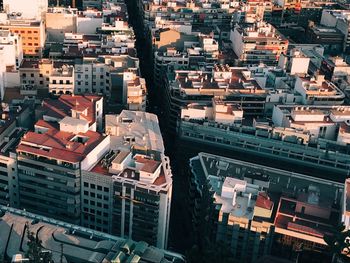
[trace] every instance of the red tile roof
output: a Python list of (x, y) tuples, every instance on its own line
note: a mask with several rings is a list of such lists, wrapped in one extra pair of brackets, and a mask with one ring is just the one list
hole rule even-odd
[[(68, 132), (59, 131), (51, 124), (42, 120), (36, 123), (39, 126), (49, 128), (49, 129), (46, 133), (40, 134), (30, 131), (25, 134), (17, 148), (17, 152), (26, 152), (45, 157), (64, 161), (74, 163), (82, 161), (86, 156), (90, 152), (106, 137), (96, 132), (90, 131), (76, 135), (72, 133)], [(90, 138), (84, 143), (72, 141), (73, 137), (80, 135)]]
[(273, 203), (268, 196), (267, 193), (263, 192), (264, 193), (259, 193), (258, 197), (257, 198), (256, 203), (255, 205), (262, 208), (266, 209), (271, 210), (273, 206)]
[(55, 118), (62, 119), (67, 116), (72, 116), (71, 110), (75, 110), (81, 112), (85, 111), (87, 108), (87, 115), (81, 114), (80, 118), (87, 120), (91, 124), (95, 122), (95, 105), (96, 101), (100, 100), (102, 97), (91, 95), (86, 95), (82, 96), (78, 95), (62, 95), (57, 99), (45, 99), (40, 109), (45, 112), (44, 114)]

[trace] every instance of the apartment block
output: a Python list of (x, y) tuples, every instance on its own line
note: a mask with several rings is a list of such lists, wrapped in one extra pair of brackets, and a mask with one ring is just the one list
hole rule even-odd
[[(192, 222), (199, 238), (215, 238), (227, 244), (239, 262), (255, 262), (264, 255), (279, 255), (292, 252), (296, 258), (301, 243), (304, 251), (317, 251), (325, 257), (330, 257), (323, 237), (329, 234), (331, 229), (339, 223), (340, 208), (343, 201), (344, 185), (330, 180), (316, 179), (307, 175), (257, 164), (205, 153), (200, 153), (190, 160), (191, 176), (189, 204), (192, 209)], [(311, 263), (310, 254), (305, 253), (304, 259), (308, 256)]]
[(111, 138), (111, 145), (110, 150), (92, 169), (83, 171), (82, 180), (82, 222), (84, 226), (136, 240), (143, 240), (162, 249), (167, 246), (170, 214), (170, 208), (172, 192), (172, 177), (169, 160), (164, 154), (164, 148), (157, 118), (154, 114), (124, 110), (120, 115), (106, 115), (106, 132)]
[(311, 139), (324, 139), (333, 141), (341, 145), (345, 145), (348, 141), (347, 127), (350, 119), (350, 110), (349, 106), (338, 106), (334, 105), (330, 106), (300, 106), (276, 105), (273, 112), (272, 119), (275, 126), (290, 128), (310, 133)]
[(53, 94), (73, 94), (74, 92), (75, 76), (74, 71), (74, 67), (71, 65), (67, 65), (63, 64), (60, 68), (55, 68), (52, 72), (49, 78), (50, 83), (49, 84), (49, 92)]
[(21, 0), (3, 0), (3, 9), (6, 13), (18, 15), (20, 17), (26, 19), (35, 19), (40, 20), (44, 17), (48, 7), (48, 0), (34, 0), (30, 2), (30, 4), (25, 3)]
[(274, 65), (278, 62), (279, 56), (283, 53), (287, 52), (288, 44), (288, 40), (273, 27), (272, 25), (265, 22), (258, 22), (250, 26), (237, 25), (232, 29), (230, 34), (230, 38), (232, 45), (233, 50), (237, 57), (238, 62), (246, 65), (249, 64), (255, 64), (264, 63), (270, 65)]
[(48, 8), (48, 10), (45, 17), (46, 21), (46, 27), (47, 37), (49, 42), (63, 42), (66, 33), (77, 33), (77, 14), (78, 10), (75, 8), (55, 7), (51, 7), (53, 8)]
[(81, 185), (81, 170), (88, 169), (97, 162), (108, 149), (109, 145), (109, 136), (104, 136), (96, 132), (90, 131), (88, 121), (70, 117), (66, 117), (56, 123), (39, 120), (35, 125), (35, 131), (29, 131), (23, 137), (16, 150), (17, 156), (18, 178), (20, 203), (18, 207), (44, 215), (48, 215), (71, 223), (80, 224), (81, 208), (81, 201), (80, 197)]
[[(0, 236), (0, 253), (14, 262), (22, 261), (26, 261), (25, 253), (28, 249), (28, 246), (21, 246), (21, 240), (27, 243), (27, 231), (34, 232), (36, 237), (41, 240), (45, 253), (50, 253), (52, 259), (56, 262), (62, 261), (78, 263), (109, 262), (127, 261), (132, 262), (148, 262), (153, 263), (162, 262), (166, 263), (177, 262), (185, 262), (185, 258), (180, 254), (154, 247), (143, 241), (137, 242), (132, 240), (110, 235), (83, 227), (25, 211), (4, 206), (0, 206), (1, 213), (0, 232), (4, 234)], [(64, 250), (60, 253), (62, 245)], [(9, 244), (7, 247), (3, 244)]]
[(32, 20), (14, 19), (6, 20), (0, 24), (1, 29), (9, 30), (12, 34), (16, 34), (21, 36), (22, 42), (23, 55), (26, 57), (41, 57), (46, 38), (45, 27), (45, 23), (41, 20)]
[(70, 117), (75, 118), (81, 120), (87, 121), (89, 126), (89, 130), (94, 131), (98, 130), (102, 132), (103, 106), (103, 98), (98, 96), (88, 95), (62, 95), (55, 99), (50, 99), (48, 98), (43, 100), (40, 106), (35, 109), (35, 117), (36, 121), (42, 119), (49, 122), (57, 122), (57, 123), (66, 117)]

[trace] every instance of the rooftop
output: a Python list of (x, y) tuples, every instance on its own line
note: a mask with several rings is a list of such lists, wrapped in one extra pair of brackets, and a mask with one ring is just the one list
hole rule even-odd
[(37, 112), (41, 112), (44, 116), (48, 116), (59, 119), (62, 119), (67, 116), (72, 117), (74, 111), (78, 113), (80, 119), (88, 121), (90, 125), (96, 121), (95, 117), (96, 113), (95, 105), (98, 100), (99, 102), (102, 98), (98, 96), (92, 95), (62, 95), (57, 99), (44, 99), (41, 106), (37, 108)]
[(115, 129), (115, 132), (111, 132), (111, 143), (112, 147), (128, 146), (133, 145), (133, 147), (144, 149), (147, 148), (147, 149), (163, 153), (164, 149), (163, 141), (158, 122), (157, 116), (153, 114), (139, 111), (134, 111), (124, 110), (118, 115), (106, 115), (106, 132), (108, 133), (108, 128)]
[(55, 262), (59, 262), (61, 256), (60, 249), (62, 244), (64, 245), (63, 254), (64, 258), (64, 262), (74, 263), (85, 262), (108, 262), (115, 261), (130, 262), (169, 263), (176, 259), (180, 262), (185, 261), (182, 255), (159, 249), (149, 245), (144, 241), (137, 242), (114, 236), (82, 227), (70, 224), (49, 218), (37, 215), (20, 210), (8, 207), (0, 206), (0, 231), (2, 234), (0, 237), (0, 253), (10, 258), (14, 255), (27, 251), (27, 237), (26, 232), (27, 226), (42, 242), (43, 248), (52, 252), (52, 257)]
[(105, 136), (93, 131), (88, 131), (85, 133), (74, 134), (73, 132), (68, 132), (60, 131), (56, 123), (49, 123), (43, 120), (39, 120), (35, 126), (41, 128), (41, 131), (47, 131), (43, 133), (38, 133), (30, 131), (25, 134), (17, 148), (17, 152), (33, 158), (44, 158), (71, 163), (76, 163), (81, 161), (100, 143), (105, 139)]

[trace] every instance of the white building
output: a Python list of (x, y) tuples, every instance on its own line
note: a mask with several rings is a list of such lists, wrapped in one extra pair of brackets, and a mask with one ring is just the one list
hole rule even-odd
[(212, 121), (219, 123), (226, 124), (238, 124), (242, 122), (243, 118), (243, 111), (240, 105), (223, 101), (219, 99), (213, 98), (212, 103), (208, 105), (206, 104), (194, 103), (190, 104), (185, 108), (181, 109), (181, 119), (207, 120)]
[(93, 168), (83, 171), (82, 180), (83, 187), (82, 196), (82, 221), (84, 226), (95, 229), (100, 230), (136, 240), (143, 240), (160, 248), (167, 247), (169, 226), (171, 198), (172, 194), (172, 176), (168, 157), (164, 156), (164, 147), (156, 115), (143, 112), (125, 110), (119, 115), (106, 115), (106, 132), (111, 137), (110, 150)]
[(317, 138), (322, 138), (336, 141), (340, 144), (345, 144), (348, 142), (349, 134), (348, 123), (350, 120), (350, 106), (308, 106), (276, 105), (273, 111), (272, 120), (275, 126), (280, 127), (291, 128), (305, 132), (309, 132), (312, 137)]
[(103, 17), (102, 12), (90, 9), (85, 11), (79, 12), (76, 22), (77, 24), (76, 29), (77, 27), (77, 33), (86, 34), (95, 34), (97, 29), (101, 27), (103, 22)]
[(48, 0), (29, 0), (31, 1), (23, 0), (4, 0), (3, 3), (4, 10), (9, 14), (13, 14), (12, 13), (20, 15), (22, 18), (27, 19), (31, 19), (35, 18), (36, 19), (41, 20), (43, 16), (47, 10), (48, 6)]
[(74, 67), (71, 65), (63, 65), (59, 68), (55, 68), (52, 72), (49, 78), (49, 92), (53, 94), (74, 94), (74, 79), (75, 81)]
[(303, 77), (297, 76), (294, 88), (295, 91), (302, 95), (302, 103), (306, 105), (340, 105), (344, 103), (345, 96), (343, 92), (331, 82), (326, 80), (323, 75), (318, 75), (315, 77)]

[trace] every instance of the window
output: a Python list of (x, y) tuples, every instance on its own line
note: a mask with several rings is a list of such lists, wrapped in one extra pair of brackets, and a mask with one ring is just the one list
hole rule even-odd
[(90, 185), (86, 182), (84, 182), (84, 187), (88, 187)]
[(35, 74), (31, 73), (31, 77), (34, 77), (34, 75)]
[(95, 189), (95, 184), (92, 184), (90, 185), (91, 189)]
[(97, 190), (102, 191), (102, 186), (97, 186)]
[(86, 199), (84, 199), (84, 204), (88, 204), (88, 200)]
[(108, 209), (109, 207), (106, 203), (105, 205), (104, 203), (103, 208)]
[(90, 192), (90, 196), (93, 197), (95, 197), (95, 193)]
[(90, 205), (91, 205), (95, 206), (95, 201), (90, 200)]

